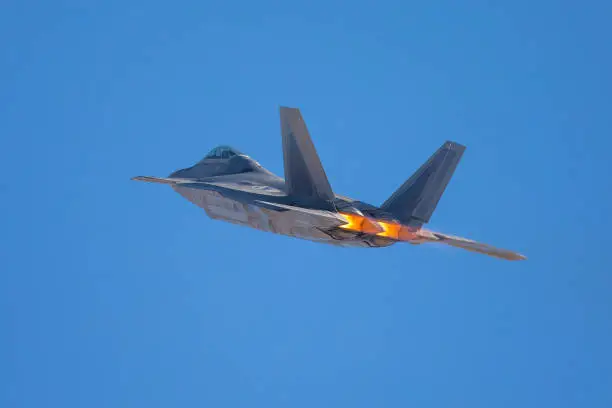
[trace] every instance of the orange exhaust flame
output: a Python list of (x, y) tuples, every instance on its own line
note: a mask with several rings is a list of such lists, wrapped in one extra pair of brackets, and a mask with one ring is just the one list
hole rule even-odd
[(396, 240), (398, 240), (401, 227), (402, 227), (400, 224), (392, 223), (381, 221), (377, 221), (379, 225), (383, 228), (383, 231), (377, 234), (378, 236), (387, 237)]
[(347, 219), (347, 224), (342, 225), (339, 227), (348, 230), (362, 232), (371, 234), (375, 234), (381, 232), (382, 228), (374, 222), (365, 217), (356, 214), (340, 213), (340, 214)]
[(382, 227), (384, 231), (377, 234), (379, 236), (385, 237), (400, 241), (412, 241), (418, 238), (417, 233), (417, 229), (400, 224), (382, 221), (378, 221), (378, 224)]
[(412, 241), (419, 238), (418, 235), (418, 230), (398, 223), (376, 220), (371, 220), (365, 217), (355, 214), (339, 213), (347, 219), (347, 223), (339, 227), (341, 228), (353, 231), (366, 233), (388, 238), (399, 241)]

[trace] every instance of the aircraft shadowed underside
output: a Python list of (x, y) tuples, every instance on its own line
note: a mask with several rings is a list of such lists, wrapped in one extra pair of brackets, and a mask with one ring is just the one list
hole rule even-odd
[(403, 184), (379, 207), (334, 194), (301, 114), (297, 108), (280, 107), (280, 116), (284, 166), (284, 178), (275, 175), (248, 156), (228, 146), (217, 147), (207, 154), (202, 160), (191, 167), (176, 171), (165, 178), (142, 176), (134, 177), (132, 180), (168, 184), (180, 195), (205, 210), (209, 217), (266, 231), (339, 246), (384, 247), (400, 242), (418, 244), (434, 242), (461, 248), (508, 260), (525, 260), (523, 255), (463, 238), (427, 230), (423, 227), (430, 219), (466, 148), (455, 142), (447, 141)]

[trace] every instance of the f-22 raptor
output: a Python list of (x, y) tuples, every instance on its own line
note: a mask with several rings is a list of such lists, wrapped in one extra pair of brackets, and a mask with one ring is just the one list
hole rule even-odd
[(299, 109), (280, 106), (280, 118), (284, 164), (284, 178), (277, 176), (260, 165), (256, 160), (228, 146), (215, 147), (201, 161), (190, 167), (175, 171), (166, 178), (142, 176), (134, 177), (133, 180), (165, 184), (169, 184), (176, 192), (194, 204), (204, 209), (209, 217), (266, 231), (324, 243), (348, 247), (385, 247), (401, 242), (413, 244), (440, 243), (508, 260), (526, 259), (523, 255), (470, 240), (425, 229), (423, 225), (428, 223), (465, 150), (465, 146), (448, 140), (405, 182), (379, 207), (334, 193), (319, 158)]

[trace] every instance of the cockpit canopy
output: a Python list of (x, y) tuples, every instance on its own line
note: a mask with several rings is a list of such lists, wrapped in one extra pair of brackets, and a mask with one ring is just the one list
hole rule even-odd
[(192, 166), (188, 168), (178, 170), (172, 173), (169, 177), (179, 178), (196, 179), (252, 172), (269, 172), (260, 165), (259, 163), (248, 156), (233, 148), (228, 146), (218, 146), (213, 149), (201, 160)]
[(204, 158), (194, 165), (189, 168), (178, 170), (169, 177), (176, 177), (200, 179), (210, 177), (251, 172), (266, 172), (266, 170), (256, 161), (237, 150), (228, 146), (218, 146), (211, 150)]
[(234, 156), (241, 155), (242, 153), (235, 149), (229, 146), (218, 146), (210, 151), (202, 160), (213, 159), (228, 159)]

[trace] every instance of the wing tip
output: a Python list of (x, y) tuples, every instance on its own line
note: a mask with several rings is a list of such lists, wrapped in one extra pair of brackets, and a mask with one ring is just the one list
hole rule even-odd
[(130, 178), (130, 180), (137, 181), (162, 184), (172, 184), (177, 183), (175, 182), (177, 181), (166, 178), (161, 178), (149, 176), (135, 176)]

